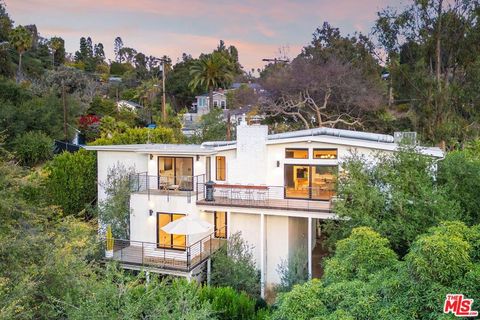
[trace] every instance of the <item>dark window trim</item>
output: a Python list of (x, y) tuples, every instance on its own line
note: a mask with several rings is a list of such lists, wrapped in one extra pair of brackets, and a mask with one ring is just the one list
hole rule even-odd
[(170, 234), (172, 246), (160, 246), (159, 235), (160, 230), (159, 229), (159, 215), (162, 214), (170, 215), (170, 222), (174, 221), (172, 219), (173, 215), (179, 215), (186, 216), (186, 214), (175, 213), (157, 212), (156, 218), (156, 247), (159, 249), (167, 249), (171, 250), (182, 251), (182, 252), (186, 251), (187, 245), (187, 237), (185, 234), (185, 248), (182, 249), (173, 247), (173, 234)]
[[(226, 211), (214, 211), (214, 237), (216, 238), (223, 239), (227, 239), (228, 235), (228, 215)], [(225, 215), (225, 237), (221, 237), (217, 236), (217, 212), (223, 212)]]
[[(338, 149), (336, 148), (314, 148), (312, 154), (313, 159), (320, 160), (333, 160), (338, 159)], [(333, 159), (327, 159), (315, 158), (315, 151), (335, 151), (335, 158)]]
[[(226, 156), (216, 156), (215, 159), (215, 177), (217, 181), (226, 181), (226, 175), (227, 171), (226, 164)], [(218, 158), (224, 158), (224, 179), (219, 179), (218, 176)]]
[[(307, 148), (285, 148), (285, 159), (309, 159), (309, 149)], [(296, 150), (303, 151), (307, 151), (307, 158), (299, 158), (291, 157), (287, 157), (287, 152), (290, 150)]]

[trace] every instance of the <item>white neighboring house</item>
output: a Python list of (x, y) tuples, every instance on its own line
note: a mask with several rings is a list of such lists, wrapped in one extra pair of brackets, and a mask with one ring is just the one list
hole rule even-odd
[[(267, 126), (242, 124), (237, 127), (237, 141), (208, 142), (198, 145), (158, 144), (90, 146), (84, 148), (98, 152), (98, 200), (105, 200), (105, 193), (101, 186), (109, 169), (119, 163), (127, 167), (134, 167), (137, 173), (131, 178), (130, 217), (130, 241), (115, 241), (114, 259), (119, 260), (125, 269), (146, 269), (153, 272), (196, 278), (203, 274), (211, 255), (225, 239), (238, 231), (253, 248), (253, 252), (261, 277), (261, 292), (263, 297), (281, 280), (277, 270), (278, 265), (298, 250), (307, 250), (309, 276), (316, 277), (320, 269), (319, 260), (314, 258), (319, 249), (320, 234), (318, 226), (321, 221), (337, 218), (331, 208), (331, 201), (335, 196), (335, 175), (341, 170), (341, 162), (354, 151), (374, 159), (377, 152), (395, 152), (399, 147), (393, 136), (387, 135), (326, 128), (321, 128), (269, 135)], [(168, 234), (160, 230), (163, 226), (188, 214), (212, 223), (214, 227), (204, 233), (191, 236)], [(419, 152), (438, 158), (443, 156), (441, 149), (417, 147)]]
[(119, 100), (116, 104), (118, 110), (123, 109), (127, 109), (131, 111), (136, 111), (143, 108), (141, 105), (132, 101), (123, 100)]

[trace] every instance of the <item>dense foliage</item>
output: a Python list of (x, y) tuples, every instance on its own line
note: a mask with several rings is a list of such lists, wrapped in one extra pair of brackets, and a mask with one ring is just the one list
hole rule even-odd
[[(303, 285), (295, 286), (291, 292), (281, 295), (278, 301), (278, 308), (273, 315), (273, 319), (310, 319), (318, 317), (320, 319), (448, 319), (452, 317), (443, 314), (443, 303), (447, 293), (460, 292), (468, 296), (474, 296), (480, 291), (478, 280), (480, 269), (480, 261), (478, 257), (478, 240), (480, 236), (480, 226), (469, 228), (460, 222), (446, 222), (430, 229), (413, 242), (405, 261), (398, 260), (387, 240), (369, 228), (362, 227), (353, 230), (351, 236), (339, 242), (334, 256), (325, 263), (325, 276), (320, 280), (312, 280)], [(473, 309), (478, 309), (478, 302), (473, 305)]]
[(37, 164), (45, 161), (51, 158), (53, 154), (53, 143), (52, 139), (45, 134), (41, 132), (37, 132), (29, 131), (31, 132), (26, 132), (18, 137), (13, 141), (13, 149), (17, 158), (20, 160), (21, 164), (28, 166), (33, 166)]
[(259, 272), (256, 268), (255, 263), (250, 245), (242, 239), (240, 232), (230, 236), (226, 245), (216, 252), (212, 258), (212, 263), (211, 284), (215, 286), (228, 286), (240, 292), (245, 292), (252, 297), (258, 297), (260, 293), (260, 285), (259, 287), (260, 277)]
[(45, 172), (46, 176), (45, 181), (46, 191), (52, 203), (60, 206), (66, 215), (88, 216), (90, 207), (93, 205), (97, 195), (96, 180), (97, 182), (96, 163), (96, 156), (91, 152), (81, 150), (75, 153), (71, 153), (65, 152), (55, 157), (45, 168)]
[(349, 233), (355, 226), (368, 226), (373, 228), (389, 240), (395, 251), (402, 256), (406, 254), (407, 250), (418, 235), (424, 232), (430, 227), (436, 225), (439, 221), (459, 218), (460, 209), (457, 202), (453, 199), (444, 186), (438, 184), (435, 177), (435, 160), (430, 157), (418, 153), (411, 149), (407, 148), (392, 155), (378, 154), (374, 163), (369, 159), (352, 153), (351, 158), (342, 164), (343, 170), (339, 175), (338, 184), (338, 199), (335, 203), (335, 211), (341, 218), (347, 218), (332, 224), (332, 239), (335, 241)]

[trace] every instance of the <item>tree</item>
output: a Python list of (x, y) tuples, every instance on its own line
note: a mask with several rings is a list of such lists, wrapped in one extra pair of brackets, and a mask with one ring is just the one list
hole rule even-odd
[(200, 135), (199, 139), (202, 141), (222, 141), (226, 139), (227, 127), (225, 122), (223, 119), (223, 111), (219, 108), (213, 108), (210, 112), (201, 116), (199, 125), (200, 131)]
[(259, 283), (259, 273), (256, 268), (250, 246), (241, 237), (241, 233), (235, 233), (227, 240), (227, 244), (214, 253), (212, 260), (211, 284), (215, 286), (229, 286), (240, 292), (245, 292), (251, 297), (258, 297), (260, 292)]
[(49, 46), (52, 53), (52, 67), (56, 67), (55, 66), (57, 60), (57, 65), (62, 63), (64, 61), (65, 57), (64, 58), (65, 52), (64, 41), (62, 38), (58, 37), (52, 37), (49, 41)]
[(23, 55), (27, 50), (31, 48), (33, 39), (31, 33), (23, 26), (19, 25), (11, 31), (10, 36), (10, 41), (13, 47), (15, 48), (19, 55), (18, 73), (17, 78), (17, 83), (22, 72), (22, 59)]
[(334, 225), (331, 236), (334, 241), (348, 234), (352, 228), (363, 225), (373, 228), (389, 240), (393, 248), (400, 256), (404, 256), (411, 244), (417, 236), (442, 220), (456, 219), (459, 215), (459, 207), (456, 202), (452, 200), (446, 189), (436, 182), (435, 173), (431, 171), (435, 166), (434, 159), (420, 154), (414, 149), (405, 148), (391, 155), (385, 154), (376, 155), (377, 162), (373, 164), (363, 157), (353, 154), (351, 158), (344, 163), (338, 178), (338, 194), (339, 200), (335, 205), (335, 211), (338, 216), (344, 218)]
[(379, 67), (372, 55), (371, 45), (365, 37), (361, 35), (357, 37), (341, 37), (339, 30), (325, 23), (323, 27), (315, 32), (312, 44), (304, 48), (302, 53), (290, 63), (281, 63), (270, 66), (262, 75), (262, 85), (269, 94), (262, 102), (263, 110), (278, 122), (287, 122), (296, 130), (300, 124), (304, 129), (327, 126), (331, 127), (362, 128), (370, 118), (374, 117), (376, 112), (382, 108), (384, 92), (379, 75)]
[(122, 63), (122, 60), (119, 54), (121, 49), (123, 48), (123, 42), (121, 38), (122, 37), (116, 37), (114, 43), (114, 52), (116, 60), (118, 63)]
[(438, 179), (439, 184), (445, 187), (446, 191), (450, 198), (458, 202), (462, 212), (462, 221), (471, 225), (480, 223), (480, 199), (477, 195), (477, 191), (480, 187), (480, 140), (476, 140), (466, 146), (465, 150), (460, 150), (449, 152), (443, 161), (439, 162)]
[(478, 136), (479, 129), (477, 125), (479, 97), (475, 92), (478, 83), (475, 79), (479, 78), (478, 59), (476, 53), (479, 49), (479, 29), (477, 12), (480, 2), (476, 0), (468, 1), (457, 0), (453, 1), (431, 0), (427, 1), (412, 1), (402, 8), (388, 8), (379, 12), (374, 31), (382, 47), (388, 54), (388, 70), (394, 98), (409, 112), (406, 116), (410, 117), (415, 128), (428, 140), (437, 143), (443, 141), (452, 149), (457, 143)]
[(192, 91), (199, 87), (209, 91), (209, 107), (211, 111), (213, 108), (213, 91), (222, 86), (226, 87), (233, 79), (234, 73), (232, 64), (225, 56), (218, 52), (214, 52), (211, 54), (203, 56), (190, 67), (190, 75), (192, 78), (190, 82), (190, 87)]
[(62, 208), (65, 215), (71, 215), (85, 218), (86, 220), (90, 218), (89, 206), (93, 205), (97, 195), (96, 188), (97, 183), (96, 166), (96, 158), (94, 154), (83, 149), (75, 153), (71, 153), (65, 152), (57, 156), (49, 163), (45, 166), (46, 178), (45, 183), (48, 195), (51, 200), (52, 204), (58, 205)]
[(106, 137), (100, 138), (89, 144), (91, 145), (132, 144), (160, 143), (176, 143), (179, 137), (174, 134), (174, 130), (170, 128), (159, 127), (154, 129), (144, 128), (126, 128), (124, 132), (113, 132), (110, 137)]
[(99, 220), (102, 227), (109, 225), (111, 226), (114, 238), (119, 239), (130, 239), (130, 208), (131, 180), (131, 176), (135, 174), (134, 168), (126, 168), (120, 164), (108, 170), (107, 179), (102, 186), (106, 195), (106, 199), (99, 204)]

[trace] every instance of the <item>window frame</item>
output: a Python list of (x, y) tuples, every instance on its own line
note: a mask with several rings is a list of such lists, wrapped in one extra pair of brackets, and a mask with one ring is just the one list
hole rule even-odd
[(169, 246), (161, 246), (160, 243), (159, 239), (160, 233), (159, 222), (159, 218), (161, 214), (170, 216), (170, 222), (175, 221), (173, 218), (176, 215), (182, 216), (181, 218), (187, 217), (186, 216), (186, 214), (177, 213), (157, 212), (156, 217), (156, 232), (157, 230), (156, 247), (159, 249), (164, 249), (180, 251), (185, 251), (188, 246), (187, 241), (187, 237), (188, 236), (184, 235), (183, 236), (185, 240), (185, 245), (183, 249), (178, 247), (174, 247), (173, 240), (173, 238), (174, 234), (169, 234), (170, 236), (170, 241), (171, 245)]
[[(337, 160), (338, 158), (338, 149), (336, 148), (314, 148), (312, 152), (312, 155), (313, 159), (318, 160)], [(335, 153), (335, 158), (316, 158), (315, 156), (315, 152), (318, 151), (334, 151)]]
[[(226, 211), (214, 211), (214, 237), (220, 239), (227, 239), (228, 235), (228, 215)], [(217, 214), (219, 213), (223, 213), (225, 216), (225, 221), (224, 230), (225, 236), (219, 236), (219, 234), (217, 232)]]
[[(309, 159), (309, 148), (285, 148), (285, 159)], [(294, 156), (290, 157), (287, 156), (287, 152), (291, 151), (295, 151), (293, 150), (300, 151), (305, 151), (307, 152), (307, 156), (306, 158), (302, 157), (303, 158), (298, 158)]]
[[(216, 156), (215, 159), (215, 171), (216, 169), (215, 175), (216, 181), (226, 181), (226, 171), (227, 173), (226, 166), (226, 156)], [(223, 179), (219, 179), (219, 169), (218, 162), (219, 158), (223, 158)]]

